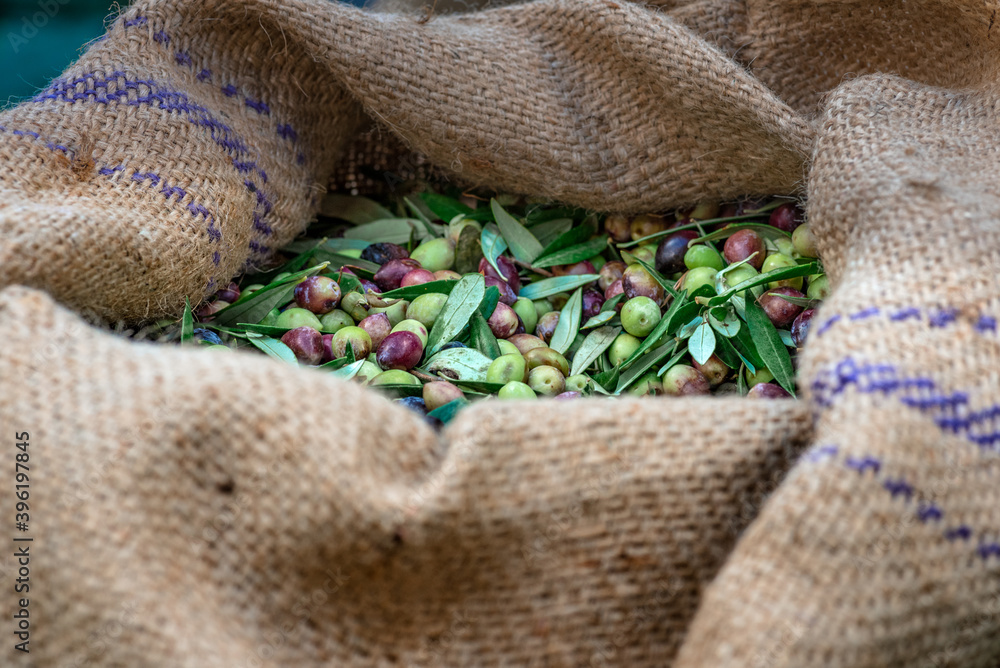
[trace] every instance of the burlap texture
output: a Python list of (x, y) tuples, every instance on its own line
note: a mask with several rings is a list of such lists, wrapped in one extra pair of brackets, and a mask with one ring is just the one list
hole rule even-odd
[[(669, 2), (656, 9), (614, 2), (539, 2), (419, 23), (416, 16), (376, 15), (322, 2), (143, 2), (127, 11), (66, 75), (30, 102), (0, 114), (0, 286), (21, 283), (0, 293), (0, 419), (7, 433), (31, 433), (33, 654), (12, 656), (19, 665), (371, 665), (988, 666), (1000, 663), (1000, 520), (997, 509), (997, 298), (1000, 238), (991, 6), (973, 3)], [(464, 180), (606, 210), (635, 211), (718, 197), (808, 188), (810, 219), (836, 291), (821, 310), (801, 367), (804, 402), (665, 399), (476, 405), (438, 436), (413, 416), (367, 390), (260, 358), (128, 343), (91, 329), (54, 302), (124, 320), (174, 312), (302, 230), (337, 162), (371, 122)], [(4, 493), (0, 516), (14, 518), (14, 497)], [(13, 584), (14, 562), (5, 558), (3, 582)]]

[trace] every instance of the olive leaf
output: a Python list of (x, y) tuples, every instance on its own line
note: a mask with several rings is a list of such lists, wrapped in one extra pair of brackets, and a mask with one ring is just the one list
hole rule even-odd
[(678, 292), (674, 287), (675, 282), (668, 279), (659, 272), (650, 264), (637, 258), (636, 260), (664, 289), (667, 293), (676, 299)]
[(777, 330), (779, 335), (780, 339), (785, 346), (791, 348), (797, 348), (792, 338), (791, 332), (788, 330), (782, 329)]
[(461, 409), (468, 405), (469, 401), (463, 398), (458, 398), (427, 413), (427, 417), (439, 419), (444, 424), (449, 423)]
[(470, 322), (470, 346), (493, 360), (499, 357), (501, 353), (497, 340), (483, 315), (477, 311), (472, 314)]
[(677, 349), (678, 343), (672, 340), (649, 351), (633, 363), (627, 370), (622, 373), (615, 390), (613, 394), (618, 395), (630, 386), (651, 368), (673, 353)]
[(592, 329), (609, 323), (619, 315), (613, 310), (608, 311), (602, 311), (596, 315), (588, 319), (581, 327), (581, 329)]
[(703, 322), (693, 332), (688, 343), (688, 348), (693, 359), (699, 364), (704, 364), (712, 355), (715, 351), (716, 345), (716, 338), (712, 328), (708, 322)]
[(730, 338), (736, 335), (740, 327), (740, 321), (735, 312), (728, 308), (715, 307), (708, 311), (708, 322), (714, 330), (726, 338)]
[(541, 244), (533, 234), (500, 206), (496, 199), (491, 199), (491, 208), (498, 226), (514, 257), (524, 263), (529, 264), (540, 255), (543, 249)]
[(429, 374), (441, 376), (450, 380), (481, 382), (486, 381), (486, 372), (492, 360), (477, 350), (470, 348), (462, 347), (458, 348), (450, 348), (436, 353), (427, 361), (424, 371)]
[(761, 307), (750, 299), (746, 305), (747, 321), (751, 336), (765, 365), (781, 386), (794, 396), (794, 378), (791, 358), (776, 329)]
[(429, 235), (421, 221), (408, 218), (388, 218), (375, 221), (344, 231), (344, 239), (356, 239), (373, 242), (388, 242), (402, 245), (408, 243), (413, 235), (421, 239)]
[(536, 259), (531, 266), (542, 268), (553, 266), (572, 264), (593, 258), (607, 247), (607, 238), (596, 238), (583, 243), (571, 246)]
[(393, 214), (381, 205), (365, 197), (340, 194), (328, 194), (323, 198), (319, 212), (321, 216), (337, 218), (358, 225), (369, 223), (379, 219), (392, 218)]
[(688, 352), (687, 346), (682, 346), (681, 350), (677, 353), (661, 367), (657, 374), (658, 377), (662, 377), (670, 368), (678, 364), (681, 360)]
[(703, 323), (703, 319), (701, 316), (697, 316), (682, 326), (678, 331), (676, 335), (678, 339), (685, 339), (691, 337), (696, 329)]
[(574, 355), (570, 375), (578, 375), (584, 371), (610, 346), (621, 331), (621, 327), (600, 327), (589, 334)]
[(624, 297), (624, 293), (620, 293), (604, 301), (601, 307), (600, 311), (603, 312), (610, 311), (617, 312), (616, 307), (620, 301), (622, 301)]
[(732, 295), (739, 293), (744, 290), (774, 281), (814, 274), (818, 272), (820, 266), (815, 261), (807, 264), (780, 268), (754, 277), (742, 282), (711, 298), (706, 301), (707, 305), (712, 307), (721, 305), (728, 301)]
[(382, 299), (404, 299), (411, 300), (416, 297), (421, 295), (433, 293), (444, 294), (450, 294), (454, 288), (458, 281), (454, 279), (431, 281), (426, 283), (408, 286), (389, 291), (382, 294)]
[(568, 275), (549, 278), (534, 282), (521, 288), (519, 296), (532, 300), (536, 300), (584, 286), (595, 281), (599, 278), (599, 274), (586, 274), (582, 275)]
[(193, 316), (190, 301), (186, 296), (185, 299), (185, 308), (182, 317), (180, 335), (180, 343), (185, 343), (189, 341), (193, 338)]
[(563, 355), (573, 342), (579, 330), (582, 311), (582, 288), (578, 288), (571, 296), (564, 306), (560, 314), (559, 320), (553, 334), (549, 347)]
[(432, 222), (427, 214), (434, 215), (422, 200), (415, 202), (408, 197), (404, 197), (404, 202), (411, 212), (422, 225), (427, 234), (431, 238), (442, 237), (448, 228), (444, 225), (437, 225)]
[(473, 209), (455, 199), (443, 195), (428, 191), (420, 194), (419, 197), (431, 212), (441, 220), (447, 222), (452, 220), (459, 215), (467, 215), (472, 213)]
[(258, 337), (251, 337), (248, 339), (250, 343), (269, 356), (297, 366), (297, 360), (291, 349), (281, 341), (267, 336), (260, 336)]
[(459, 280), (453, 288), (435, 321), (428, 336), (426, 348), (428, 354), (432, 355), (438, 351), (442, 345), (450, 341), (468, 324), (471, 317), (480, 306), (486, 291), (485, 280), (481, 274), (469, 274)]
[(558, 218), (530, 227), (531, 231), (536, 237), (545, 247), (541, 255), (536, 260), (547, 253), (552, 252), (552, 248), (556, 246), (556, 242), (565, 234), (571, 230), (578, 230), (578, 227), (573, 227), (574, 220), (567, 218)]
[[(334, 370), (329, 375), (346, 381), (354, 378), (363, 366), (365, 360), (358, 360), (356, 361), (345, 365), (338, 369)], [(352, 348), (349, 345), (348, 348)]]

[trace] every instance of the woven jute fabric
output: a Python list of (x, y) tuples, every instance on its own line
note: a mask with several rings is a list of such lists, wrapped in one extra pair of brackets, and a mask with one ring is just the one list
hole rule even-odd
[[(461, 14), (375, 13), (318, 1), (189, 1), (137, 3), (52, 86), (0, 115), (0, 420), (12, 472), (17, 433), (30, 441), (30, 655), (3, 645), (4, 666), (533, 665), (556, 666), (995, 666), (1000, 664), (1000, 408), (1000, 280), (1000, 121), (991, 2), (664, 2), (652, 7), (599, 0), (535, 2)], [(744, 194), (801, 192), (835, 291), (821, 308), (799, 365), (801, 399), (761, 403), (731, 398), (476, 403), (440, 433), (373, 391), (258, 356), (130, 342), (87, 325), (75, 312), (131, 321), (177, 313), (303, 230), (332, 177), (340, 190), (368, 187), (397, 158), (408, 175), (439, 168), (462, 181), (609, 211), (640, 211)], [(20, 567), (11, 548), (0, 561), (0, 586), (12, 592)], [(16, 498), (11, 477), (0, 506), (13, 534)]]

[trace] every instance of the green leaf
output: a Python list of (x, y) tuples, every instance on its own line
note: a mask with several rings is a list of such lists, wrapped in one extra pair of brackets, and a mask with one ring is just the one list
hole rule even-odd
[(469, 274), (459, 280), (450, 293), (429, 334), (426, 349), (428, 355), (432, 355), (438, 351), (442, 345), (452, 340), (468, 323), (472, 315), (479, 307), (485, 295), (486, 286), (484, 277), (479, 274)]
[(523, 287), (520, 291), (519, 296), (532, 300), (540, 299), (588, 285), (599, 278), (599, 274), (587, 274), (583, 275), (568, 275), (549, 278), (534, 282)]
[(809, 275), (817, 273), (819, 266), (815, 261), (808, 264), (781, 268), (748, 279), (708, 300), (707, 304), (714, 307), (725, 303), (731, 296), (749, 288), (779, 280)]
[(491, 286), (486, 289), (484, 297), (478, 309), (478, 313), (482, 315), (484, 319), (488, 320), (492, 315), (499, 301), (500, 296), (499, 289), (495, 286)]
[(422, 238), (429, 236), (422, 223), (418, 220), (406, 218), (388, 218), (374, 221), (345, 231), (344, 238), (365, 240), (371, 242), (388, 242), (402, 245), (408, 243), (412, 235)]
[(291, 301), (294, 288), (300, 279), (317, 274), (328, 265), (321, 264), (290, 275), (279, 283), (273, 283), (250, 294), (242, 297), (231, 305), (219, 311), (214, 315), (212, 320), (215, 325), (231, 326), (240, 323), (259, 323), (274, 308)]
[[(737, 374), (737, 390), (741, 396), (746, 396), (748, 392), (745, 376), (745, 367), (741, 366)], [(755, 372), (751, 370), (751, 374)]]
[(699, 364), (704, 364), (712, 355), (715, 351), (716, 345), (716, 338), (712, 328), (707, 322), (704, 322), (696, 328), (688, 342), (688, 348), (694, 360)]
[(470, 346), (483, 354), (493, 360), (499, 357), (501, 353), (497, 340), (483, 315), (477, 311), (473, 313), (470, 322)]
[(491, 224), (483, 227), (480, 237), (481, 248), (483, 255), (487, 261), (497, 272), (502, 277), (506, 279), (508, 278), (499, 268), (496, 263), (496, 259), (507, 249), (507, 243), (500, 233), (499, 228)]
[(186, 343), (193, 338), (193, 315), (191, 305), (189, 299), (185, 296), (185, 308), (182, 317), (180, 335), (180, 343)]
[(582, 373), (611, 345), (622, 329), (618, 327), (600, 327), (589, 334), (574, 355), (570, 375), (576, 375)]
[(320, 215), (342, 219), (357, 225), (369, 223), (379, 219), (392, 218), (393, 214), (378, 203), (364, 197), (339, 194), (330, 194), (323, 198), (320, 211)]
[(565, 353), (575, 338), (579, 330), (582, 310), (582, 288), (578, 288), (569, 299), (562, 310), (551, 340), (549, 346), (561, 354)]
[(463, 398), (458, 398), (429, 412), (426, 416), (440, 420), (444, 424), (449, 423), (461, 409), (468, 405), (469, 401)]
[(740, 321), (736, 314), (728, 308), (717, 308), (709, 309), (708, 316), (708, 321), (712, 328), (728, 339), (736, 335), (740, 328)]
[(704, 322), (701, 316), (697, 316), (687, 323), (682, 326), (678, 331), (676, 337), (683, 339), (688, 338), (693, 335), (695, 330)]
[(613, 310), (608, 311), (602, 311), (596, 315), (588, 319), (581, 327), (581, 329), (592, 329), (609, 323), (619, 315)]
[(617, 306), (619, 302), (623, 300), (625, 296), (624, 293), (620, 293), (603, 302), (600, 312), (610, 311), (614, 311), (617, 313), (616, 305)]
[(761, 358), (748, 327), (741, 327), (736, 336), (732, 337), (731, 342), (745, 364), (755, 373), (757, 369), (765, 367), (764, 361)]
[(540, 255), (543, 249), (541, 244), (533, 234), (500, 206), (496, 199), (491, 199), (491, 207), (498, 226), (514, 257), (524, 263), (529, 264)]
[(435, 225), (430, 219), (427, 214), (434, 214), (426, 206), (421, 199), (415, 202), (408, 197), (404, 197), (404, 201), (411, 212), (423, 226), (427, 236), (431, 238), (439, 237), (443, 236), (447, 228), (443, 225)]
[(790, 330), (779, 329), (778, 332), (780, 338), (783, 344), (787, 347), (792, 348), (796, 348), (795, 344), (792, 338)]
[(473, 209), (455, 199), (443, 195), (428, 191), (420, 194), (420, 198), (431, 212), (439, 219), (445, 222), (449, 222), (459, 215), (467, 215), (472, 213)]
[[(345, 380), (349, 380), (354, 378), (360, 370), (366, 360), (357, 360), (331, 372), (330, 376)], [(353, 348), (347, 347), (353, 351)]]
[(675, 281), (672, 281), (666, 278), (651, 265), (644, 261), (636, 258), (636, 260), (664, 289), (667, 293), (676, 299), (679, 293), (674, 287)]
[(460, 233), (456, 247), (455, 271), (461, 274), (477, 272), (480, 260), (484, 257), (480, 241), (480, 233), (473, 226), (466, 226)]
[(535, 225), (530, 228), (532, 232), (544, 247), (542, 255), (550, 251), (550, 247), (553, 246), (560, 236), (573, 229), (573, 220), (568, 218), (560, 218)]
[(571, 264), (592, 258), (607, 247), (607, 238), (599, 237), (540, 257), (533, 262), (532, 266), (542, 268), (559, 265)]
[[(537, 259), (576, 245), (585, 242), (597, 232), (596, 218), (589, 218), (581, 224), (574, 227), (567, 227), (565, 231), (560, 234), (544, 247), (542, 252)], [(538, 230), (544, 226), (540, 225), (532, 228), (533, 233), (538, 234)], [(550, 226), (551, 222), (545, 224)], [(572, 220), (570, 220), (570, 225), (572, 225)]]
[(727, 238), (736, 232), (743, 229), (749, 229), (759, 233), (762, 237), (771, 239), (778, 238), (790, 238), (791, 234), (768, 224), (758, 223), (741, 223), (730, 225), (724, 228), (697, 238), (689, 242), (689, 246), (694, 244), (714, 241)]
[(416, 297), (421, 295), (433, 293), (444, 294), (450, 294), (454, 288), (458, 281), (453, 279), (439, 280), (416, 285), (408, 286), (389, 291), (382, 294), (382, 299), (402, 299), (411, 300)]
[(426, 373), (440, 376), (450, 380), (484, 382), (486, 378), (486, 372), (492, 360), (474, 348), (449, 348), (433, 355), (427, 362), (425, 369)]
[(678, 344), (674, 341), (671, 341), (651, 350), (634, 362), (626, 371), (622, 373), (615, 390), (613, 394), (618, 395), (643, 375), (651, 368), (673, 353), (677, 348)]
[(792, 362), (790, 356), (777, 331), (761, 307), (751, 300), (746, 303), (747, 320), (750, 334), (765, 365), (771, 372), (781, 386), (794, 396), (794, 382)]
[(735, 349), (728, 338), (724, 337), (717, 339), (715, 353), (724, 364), (731, 369), (738, 369), (743, 363), (739, 354)]
[(601, 372), (592, 376), (595, 386), (595, 390), (603, 394), (607, 394), (614, 393), (619, 381), (621, 370), (619, 364), (605, 371)]
[(250, 343), (271, 357), (275, 358), (297, 366), (297, 361), (295, 356), (291, 349), (285, 344), (279, 340), (265, 336), (249, 338)]
[(663, 365), (657, 373), (657, 377), (662, 377), (669, 369), (679, 363), (684, 356), (688, 354), (687, 346), (683, 346), (682, 349)]
[(484, 394), (497, 394), (504, 384), (498, 383), (490, 383), (483, 381), (462, 381), (456, 380), (452, 382), (464, 391), (474, 392)]

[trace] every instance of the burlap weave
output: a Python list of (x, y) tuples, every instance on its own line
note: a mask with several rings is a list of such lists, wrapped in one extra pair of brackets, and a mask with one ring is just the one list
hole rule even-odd
[[(135, 4), (70, 70), (33, 100), (0, 114), (0, 287), (0, 422), (12, 472), (15, 432), (31, 433), (31, 655), (19, 654), (8, 633), (3, 658), (17, 665), (210, 666), (280, 665), (993, 666), (1000, 664), (1000, 498), (997, 485), (1000, 422), (998, 104), (991, 2), (669, 2), (655, 8), (598, 0), (537, 2), (457, 16), (373, 14), (321, 1), (158, 1)], [(638, 400), (477, 404), (437, 436), (416, 417), (369, 391), (259, 357), (131, 343), (90, 328), (65, 307), (130, 320), (172, 313), (302, 231), (337, 163), (372, 124), (466, 181), (612, 211), (640, 211), (718, 197), (803, 189), (834, 292), (819, 314), (800, 369), (803, 401)], [(0, 563), (0, 589), (11, 592), (18, 564), (8, 555)], [(0, 507), (14, 533), (13, 480)]]

